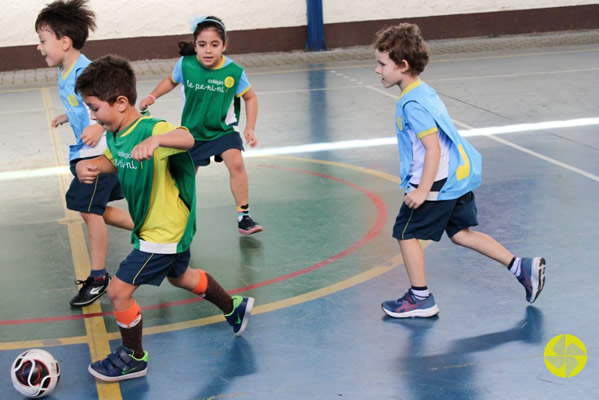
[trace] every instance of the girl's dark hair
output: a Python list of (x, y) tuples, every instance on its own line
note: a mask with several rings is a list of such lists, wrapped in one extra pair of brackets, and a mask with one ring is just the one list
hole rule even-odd
[(417, 75), (423, 72), (430, 58), (430, 52), (421, 35), (418, 25), (407, 23), (400, 23), (399, 25), (388, 27), (377, 32), (375, 41), (372, 47), (381, 52), (388, 52), (389, 58), (399, 65), (403, 60), (407, 61), (412, 72)]
[(134, 105), (137, 99), (136, 84), (136, 79), (135, 74), (128, 60), (122, 57), (109, 54), (91, 62), (84, 70), (78, 78), (74, 90), (82, 96), (93, 96), (112, 105), (114, 104), (119, 96), (126, 96), (130, 105)]
[(88, 37), (90, 29), (92, 32), (96, 28), (94, 12), (86, 7), (87, 0), (69, 0), (67, 1), (59, 0), (49, 4), (43, 9), (39, 13), (35, 23), (35, 30), (39, 31), (48, 27), (54, 33), (57, 39), (66, 36), (71, 39), (73, 47), (78, 50), (82, 49)]
[(200, 32), (206, 29), (211, 28), (215, 29), (217, 33), (223, 42), (226, 43), (226, 32), (225, 27), (223, 22), (220, 18), (213, 16), (207, 16), (202, 22), (198, 23), (194, 30), (193, 35), (193, 42), (182, 41), (178, 43), (179, 49), (179, 54), (182, 56), (192, 55), (196, 54), (195, 47), (195, 43)]

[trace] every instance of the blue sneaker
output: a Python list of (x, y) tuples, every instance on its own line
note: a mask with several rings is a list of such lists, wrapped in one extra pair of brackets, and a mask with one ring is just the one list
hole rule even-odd
[(245, 330), (254, 304), (254, 298), (250, 297), (244, 297), (237, 295), (232, 296), (233, 300), (233, 311), (225, 317), (228, 322), (233, 328), (234, 334), (237, 336), (241, 336)]
[(518, 281), (524, 286), (526, 293), (526, 299), (529, 303), (533, 303), (538, 297), (544, 287), (545, 279), (545, 259), (541, 257), (537, 257), (533, 258), (521, 258), (521, 272), (519, 277), (517, 277)]
[(134, 352), (121, 344), (116, 348), (114, 352), (108, 355), (106, 359), (95, 362), (89, 365), (88, 372), (96, 378), (104, 381), (113, 382), (141, 377), (146, 375), (149, 357), (146, 350), (142, 359), (138, 359), (133, 356)]
[(404, 295), (404, 296), (396, 300), (385, 301), (381, 305), (384, 312), (389, 316), (395, 318), (420, 317), (431, 317), (436, 315), (439, 313), (439, 309), (435, 302), (433, 295), (431, 294), (424, 300), (418, 300), (413, 294), (411, 290), (408, 290)]

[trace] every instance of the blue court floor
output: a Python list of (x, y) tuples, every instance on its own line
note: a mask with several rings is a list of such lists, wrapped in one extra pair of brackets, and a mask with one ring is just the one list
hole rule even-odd
[[(265, 228), (264, 232), (248, 237), (239, 236), (226, 167), (214, 163), (198, 172), (198, 230), (192, 248), (191, 266), (208, 270), (229, 291), (255, 297), (256, 306), (245, 335), (237, 338), (214, 306), (168, 285), (140, 288), (135, 296), (144, 311), (144, 345), (150, 356), (148, 376), (115, 384), (98, 383), (86, 370), (89, 363), (103, 357), (120, 342), (108, 298), (81, 310), (70, 310), (68, 302), (77, 289), (72, 281), (86, 277), (89, 267), (88, 247), (82, 218), (64, 208), (64, 191), (71, 179), (66, 168), (70, 126), (51, 129), (48, 120), (62, 112), (54, 81), (0, 86), (0, 194), (0, 263), (3, 276), (0, 293), (0, 400), (22, 399), (10, 384), (9, 370), (13, 360), (22, 350), (38, 347), (52, 352), (62, 368), (60, 383), (49, 399), (72, 400), (255, 399), (259, 400), (334, 399), (470, 400), (599, 399), (599, 339), (594, 328), (599, 312), (597, 254), (599, 175), (599, 44), (563, 45), (436, 54), (421, 78), (438, 90), (459, 129), (483, 156), (483, 184), (476, 192), (481, 231), (490, 234), (518, 256), (544, 256), (547, 261), (545, 289), (533, 306), (526, 302), (523, 288), (505, 268), (474, 252), (454, 246), (445, 236), (439, 243), (425, 243), (428, 283), (441, 311), (435, 318), (396, 320), (385, 317), (379, 303), (402, 296), (409, 286), (398, 246), (390, 232), (403, 197), (398, 185), (399, 162), (394, 129), (394, 105), (399, 89), (384, 90), (374, 72), (375, 58), (249, 67), (246, 72), (259, 98), (258, 147), (246, 152), (252, 214)], [(111, 227), (108, 269), (112, 274), (130, 250), (129, 233)], [(152, 106), (153, 115), (178, 124), (181, 106), (180, 95), (176, 89)], [(142, 74), (137, 78), (140, 97), (148, 93), (163, 76)], [(560, 360), (547, 367), (545, 351), (581, 371), (573, 377), (563, 377)], [(566, 347), (547, 345), (553, 338), (563, 335)], [(585, 345), (570, 345), (572, 335)]]

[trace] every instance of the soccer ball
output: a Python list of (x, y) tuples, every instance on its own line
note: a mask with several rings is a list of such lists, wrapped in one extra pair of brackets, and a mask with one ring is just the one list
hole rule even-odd
[(55, 388), (58, 383), (60, 375), (59, 364), (52, 354), (42, 349), (32, 349), (24, 352), (17, 356), (12, 365), (11, 370), (11, 378), (14, 388), (23, 395), (29, 398), (41, 398), (50, 394)]

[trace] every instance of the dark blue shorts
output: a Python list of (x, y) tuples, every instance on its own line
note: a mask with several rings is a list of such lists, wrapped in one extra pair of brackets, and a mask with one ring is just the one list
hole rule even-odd
[(176, 278), (182, 275), (187, 269), (189, 265), (190, 253), (189, 249), (181, 253), (173, 254), (166, 254), (148, 253), (134, 249), (120, 265), (115, 275), (121, 280), (127, 283), (138, 286), (144, 284), (160, 286), (165, 277)]
[(66, 204), (68, 209), (80, 212), (103, 215), (108, 202), (124, 198), (118, 178), (118, 174), (102, 174), (97, 177), (95, 183), (91, 184), (87, 184), (79, 182), (75, 170), (77, 162), (86, 159), (80, 159), (72, 161), (69, 168), (74, 176), (69, 188), (66, 193)]
[(233, 132), (211, 141), (196, 141), (193, 147), (189, 150), (195, 166), (206, 166), (210, 164), (210, 157), (215, 156), (219, 156), (228, 149), (238, 149), (243, 151), (244, 149), (241, 137), (239, 132)]
[(444, 230), (450, 238), (463, 229), (478, 225), (476, 204), (473, 192), (469, 192), (457, 199), (452, 200), (434, 201), (425, 201), (418, 209), (411, 209), (403, 202), (393, 228), (393, 237), (400, 240), (416, 238), (422, 240), (429, 240), (440, 241)]

